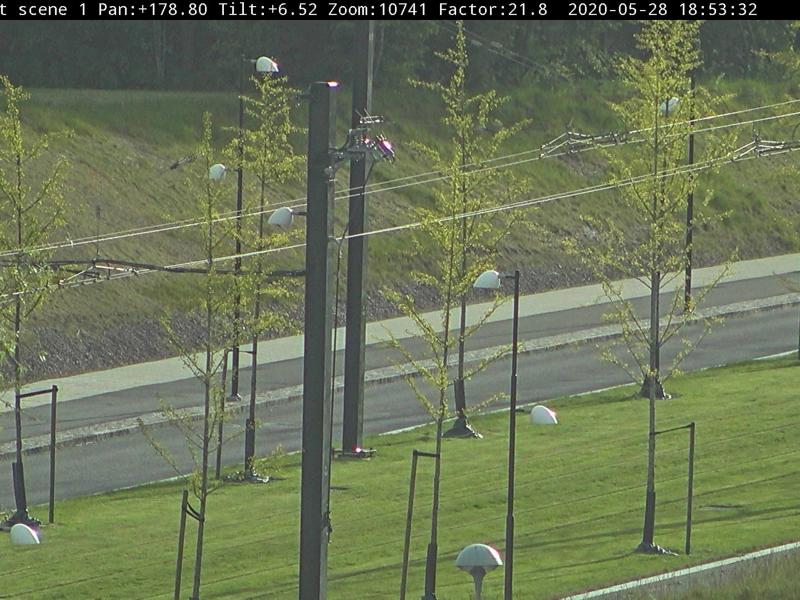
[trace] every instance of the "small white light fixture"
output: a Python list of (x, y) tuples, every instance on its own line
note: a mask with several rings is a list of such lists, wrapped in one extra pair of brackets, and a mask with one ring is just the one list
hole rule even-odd
[(36, 545), (40, 544), (40, 540), (36, 531), (27, 525), (22, 523), (18, 523), (13, 525), (10, 531), (10, 537), (12, 545)]
[(222, 164), (218, 163), (213, 165), (209, 169), (209, 178), (213, 181), (220, 181), (224, 176), (228, 169)]
[(492, 270), (487, 270), (480, 274), (476, 279), (473, 285), (474, 288), (481, 289), (499, 289), (501, 284), (501, 275), (498, 271)]
[(456, 560), (456, 566), (472, 575), (475, 587), (475, 600), (481, 600), (482, 583), (485, 574), (503, 564), (503, 563), (498, 551), (493, 547), (483, 544), (472, 544), (462, 549)]
[(294, 217), (305, 215), (306, 213), (302, 211), (296, 211), (289, 207), (282, 207), (275, 210), (268, 219), (268, 225), (284, 228), (288, 228), (293, 225)]
[(681, 101), (676, 97), (672, 97), (667, 100), (662, 101), (659, 106), (659, 110), (662, 115), (667, 115), (668, 113), (672, 113), (679, 103)]
[(262, 56), (255, 60), (255, 71), (258, 73), (278, 73), (279, 69), (278, 64), (273, 60), (266, 56)]
[(535, 405), (531, 413), (531, 419), (534, 424), (545, 425), (557, 425), (558, 423), (556, 413), (550, 409), (542, 405)]

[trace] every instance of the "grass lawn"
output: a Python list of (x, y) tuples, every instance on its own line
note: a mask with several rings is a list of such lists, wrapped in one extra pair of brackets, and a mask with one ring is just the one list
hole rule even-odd
[[(796, 409), (800, 384), (800, 364), (789, 358), (715, 369), (671, 380), (668, 387), (676, 398), (658, 404), (660, 429), (697, 421), (697, 441), (692, 555), (666, 557), (644, 556), (631, 553), (640, 540), (644, 497), (647, 402), (631, 397), (632, 387), (552, 402), (561, 422), (557, 427), (534, 427), (526, 417), (518, 419), (516, 509), (515, 596), (521, 599), (550, 598), (797, 539), (800, 524), (797, 432), (800, 424)], [(7, 538), (0, 540), (0, 597), (58, 599), (171, 598), (181, 485), (161, 484), (59, 503), (56, 525), (44, 529), (42, 546), (12, 549)], [(427, 427), (396, 435), (368, 439), (380, 452), (371, 462), (336, 462), (331, 500), (333, 529), (329, 551), (329, 598), (337, 599), (398, 597), (411, 449), (433, 450), (433, 428)], [(289, 456), (283, 469), (284, 480), (268, 486), (225, 486), (209, 500), (202, 598), (296, 598), (300, 477), (296, 456)], [(454, 568), (454, 557), (463, 546), (477, 541), (503, 547), (506, 485), (506, 413), (474, 418), (485, 439), (445, 441), (443, 455), (437, 598), (441, 600), (464, 600), (470, 597), (470, 577)], [(658, 504), (656, 542), (676, 550), (683, 549), (686, 482), (687, 432), (678, 432), (658, 437), (657, 480)], [(420, 598), (430, 515), (431, 462), (420, 462), (408, 598)], [(485, 597), (493, 600), (502, 596), (502, 573), (489, 573), (484, 584)], [(189, 596), (194, 528), (190, 521), (182, 597)]]

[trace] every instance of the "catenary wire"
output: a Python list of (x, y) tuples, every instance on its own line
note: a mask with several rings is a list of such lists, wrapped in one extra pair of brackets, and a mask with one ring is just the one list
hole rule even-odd
[[(27, 251), (34, 252), (68, 248), (172, 231), (198, 226), (204, 222), (202, 219), (186, 219), (177, 221), (156, 224), (95, 236), (91, 236), (40, 246)], [(577, 149), (572, 149), (559, 153), (549, 152), (542, 156), (542, 151), (555, 141), (559, 140), (568, 134), (562, 134), (553, 140), (533, 149), (488, 159), (479, 163), (466, 164), (463, 168), (470, 168), (537, 153), (534, 157), (494, 166), (486, 166), (469, 172), (476, 173), (495, 168), (506, 168), (544, 159), (553, 158), (600, 149), (644, 142), (643, 138), (595, 145)], [(449, 179), (450, 175), (442, 175), (440, 171), (431, 171), (393, 179), (369, 185), (363, 193), (365, 195), (401, 189)], [(257, 209), (242, 212), (241, 217), (246, 218), (257, 216), (284, 207), (295, 209), (305, 207), (304, 198), (298, 198), (273, 204), (261, 211)], [(698, 130), (693, 133), (704, 133), (721, 129), (747, 125), (800, 115), (800, 111), (727, 124)], [(694, 123), (736, 115), (800, 102), (800, 98), (788, 101), (693, 119)], [(338, 200), (345, 200), (363, 192), (360, 187), (346, 190), (335, 195)], [(221, 222), (238, 218), (237, 210), (220, 213), (214, 222)], [(434, 176), (425, 180), (390, 186), (389, 184), (430, 176)], [(0, 252), (0, 257), (18, 254), (19, 248)], [(636, 134), (650, 131), (654, 128), (645, 128), (628, 132), (622, 135)], [(692, 121), (670, 123), (666, 128), (692, 123)], [(675, 137), (683, 134), (671, 134)]]

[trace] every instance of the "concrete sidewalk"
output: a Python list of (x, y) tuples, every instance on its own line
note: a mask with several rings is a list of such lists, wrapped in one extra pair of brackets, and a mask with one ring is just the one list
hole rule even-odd
[[(35, 382), (25, 387), (24, 391), (43, 389), (55, 384), (59, 386), (59, 403), (140, 386), (173, 382), (194, 377), (181, 358), (172, 358), (72, 376)], [(726, 275), (724, 267), (719, 266), (696, 269), (693, 273), (694, 288), (704, 287), (722, 277), (721, 282), (732, 282), (774, 275), (781, 275), (800, 271), (800, 253), (732, 263)], [(601, 284), (596, 284), (527, 295), (520, 299), (520, 318), (606, 303)], [(303, 335), (289, 337), (264, 341), (259, 344), (259, 365), (303, 357)], [(418, 336), (418, 330), (409, 318), (399, 317), (367, 324), (366, 336), (367, 345), (385, 341), (390, 333), (400, 340)], [(631, 299), (648, 296), (649, 290), (637, 280), (624, 280), (620, 284), (624, 298)], [(492, 303), (471, 304), (468, 313), (468, 325), (474, 324)], [(674, 291), (683, 287), (682, 273), (664, 278), (663, 292)], [(511, 319), (511, 303), (504, 303), (487, 321), (494, 322)], [(26, 407), (40, 406), (49, 403), (49, 395), (26, 399)], [(438, 312), (434, 311), (424, 315), (432, 324), (441, 322)], [(344, 328), (339, 328), (337, 350), (344, 348)], [(0, 413), (9, 411), (10, 396), (6, 395), (0, 409)], [(245, 351), (250, 349), (250, 345), (243, 345)]]

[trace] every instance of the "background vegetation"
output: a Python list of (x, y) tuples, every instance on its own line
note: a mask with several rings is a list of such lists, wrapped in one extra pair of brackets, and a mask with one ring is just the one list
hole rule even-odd
[[(0, 23), (0, 70), (33, 90), (22, 119), (33, 134), (70, 129), (74, 134), (53, 144), (55, 152), (65, 154), (71, 165), (64, 182), (68, 222), (52, 237), (64, 241), (197, 216), (183, 182), (182, 168), (169, 168), (192, 153), (204, 110), (213, 113), (220, 145), (230, 142), (237, 117), (238, 62), (241, 52), (275, 56), (294, 88), (316, 78), (340, 78), (338, 139), (343, 141), (349, 119), (348, 70), (352, 23), (341, 21), (312, 23), (166, 22), (48, 23)], [(591, 134), (621, 129), (610, 103), (624, 100), (624, 91), (610, 74), (618, 53), (633, 53), (636, 23), (468, 22), (466, 26), (470, 66), (466, 84), (476, 94), (493, 87), (510, 98), (496, 116), (501, 125), (528, 120), (526, 127), (499, 150), (502, 155), (528, 151), (520, 164), (502, 171), (531, 181), (520, 197), (533, 198), (607, 181), (607, 160), (597, 151), (537, 160), (539, 147), (570, 129)], [(39, 343), (33, 351), (32, 375), (75, 372), (166, 356), (172, 352), (158, 322), (165, 313), (189, 334), (198, 330), (197, 318), (186, 310), (198, 296), (197, 281), (190, 276), (151, 275), (59, 292), (34, 322)], [(370, 180), (369, 229), (412, 221), (415, 207), (431, 207), (442, 184), (409, 177), (432, 170), (426, 157), (413, 151), (412, 141), (443, 149), (450, 142), (441, 125), (442, 111), (430, 94), (410, 87), (409, 78), (436, 81), (447, 68), (433, 53), (452, 44), (452, 22), (379, 22), (374, 112), (390, 119), (381, 129), (396, 143), (398, 162), (376, 166)], [(715, 263), (736, 251), (742, 259), (796, 250), (795, 226), (800, 208), (787, 170), (776, 169), (774, 164), (792, 162), (790, 158), (755, 160), (722, 169), (711, 183), (700, 179), (698, 196), (711, 186), (710, 209), (727, 217), (695, 232), (695, 255), (698, 265)], [(795, 33), (788, 22), (711, 22), (700, 28), (705, 66), (698, 82), (730, 97), (719, 110), (726, 112), (792, 100), (799, 88), (763, 51), (791, 50)], [(633, 221), (611, 194), (591, 194), (516, 213), (517, 220), (536, 221), (542, 236), (517, 227), (500, 245), (499, 267), (520, 266), (527, 292), (586, 283), (593, 273), (561, 249), (560, 239), (576, 234), (590, 240), (598, 233), (578, 215), (597, 215), (630, 229)], [(407, 282), (396, 265), (423, 272), (431, 270), (429, 254), (410, 244), (406, 233), (376, 236), (370, 241), (367, 304), (370, 319), (394, 314), (394, 308), (379, 291), (386, 287), (414, 295), (421, 307), (434, 305), (435, 290)], [(180, 228), (156, 234), (59, 249), (58, 257), (102, 255), (169, 265), (197, 258), (200, 238), (195, 228)], [(756, 125), (762, 137), (792, 140), (800, 114)], [(302, 204), (305, 192), (302, 184), (267, 185), (271, 204)], [(729, 117), (727, 123), (796, 112), (796, 104)], [(270, 255), (275, 268), (295, 268), (301, 264), (302, 250)], [(246, 175), (246, 203), (259, 195), (257, 178)], [(336, 230), (343, 230), (347, 202), (338, 201)], [(296, 125), (305, 126), (305, 106), (298, 103), (292, 116)], [(736, 128), (743, 143), (752, 139), (753, 124)], [(292, 139), (296, 152), (305, 152), (305, 138), (298, 132)], [(622, 160), (637, 151), (636, 145), (616, 148)], [(280, 307), (287, 316), (299, 316), (298, 303)], [(306, 40), (325, 55), (310, 61)], [(346, 190), (347, 169), (340, 169), (338, 192)], [(698, 135), (697, 160), (704, 159), (703, 136)], [(502, 176), (495, 185), (504, 192)]]
[[(292, 21), (224, 21), (148, 21), (7, 21), (0, 23), (0, 71), (26, 87), (175, 90), (234, 90), (238, 84), (238, 59), (241, 53), (259, 55), (266, 51), (276, 57), (297, 86), (319, 79), (349, 79), (352, 21), (338, 20)], [(633, 35), (642, 25), (635, 21), (595, 21), (477, 20), (467, 22), (475, 54), (475, 86), (518, 84), (524, 81), (559, 85), (569, 80), (612, 76), (616, 53), (635, 53)], [(774, 63), (759, 51), (779, 51), (796, 42), (796, 33), (789, 21), (721, 20), (705, 22), (700, 39), (704, 52), (704, 77), (721, 75), (755, 77), (776, 74)], [(387, 88), (409, 77), (431, 80), (446, 74), (431, 57), (431, 51), (449, 47), (452, 21), (377, 21), (376, 50), (376, 83)]]

